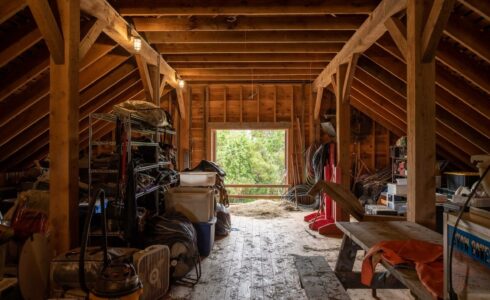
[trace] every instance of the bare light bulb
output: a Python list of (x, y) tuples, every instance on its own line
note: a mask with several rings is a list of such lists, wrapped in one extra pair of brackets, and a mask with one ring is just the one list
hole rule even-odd
[(178, 84), (181, 89), (184, 88), (185, 84), (185, 81), (181, 79), (179, 79), (178, 82)]
[(142, 46), (142, 42), (141, 38), (138, 37), (134, 37), (133, 40), (133, 47), (136, 52), (139, 52), (140, 51)]

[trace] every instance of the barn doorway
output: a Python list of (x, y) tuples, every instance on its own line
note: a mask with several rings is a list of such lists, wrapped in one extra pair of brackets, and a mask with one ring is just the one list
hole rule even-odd
[(265, 199), (272, 200), (279, 199), (287, 187), (288, 170), (287, 167), (287, 152), (288, 129), (215, 129), (213, 132), (214, 147), (213, 148), (213, 158), (227, 173), (225, 181), (232, 202), (248, 202), (260, 199)]

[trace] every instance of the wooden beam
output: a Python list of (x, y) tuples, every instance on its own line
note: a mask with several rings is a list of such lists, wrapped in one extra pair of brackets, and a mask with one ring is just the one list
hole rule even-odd
[(401, 21), (401, 20), (396, 17), (392, 16), (386, 20), (385, 25), (390, 35), (401, 53), (402, 54), (404, 59), (406, 59), (407, 51), (407, 47), (406, 27)]
[(166, 83), (164, 76), (163, 75), (163, 79), (162, 77), (160, 81), (159, 92), (160, 98), (164, 96), (164, 94)]
[(327, 0), (315, 1), (312, 3), (295, 1), (286, 5), (281, 1), (267, 1), (263, 3), (245, 3), (242, 1), (214, 1), (208, 4), (191, 1), (165, 1), (165, 5), (152, 1), (140, 1), (126, 0), (120, 2), (118, 8), (123, 16), (199, 16), (203, 15), (214, 16), (224, 16), (247, 15), (251, 16), (274, 15), (312, 15), (343, 14), (368, 14), (373, 10), (377, 2), (372, 0), (359, 0), (352, 2), (337, 0)]
[(459, 0), (459, 2), (463, 3), (463, 4), (483, 17), (486, 21), (490, 22), (490, 2), (486, 1), (476, 0)]
[[(337, 159), (336, 166), (339, 171), (340, 176), (336, 180), (345, 188), (350, 190), (351, 154), (350, 149), (350, 143), (351, 137), (350, 132), (351, 130), (350, 125), (351, 121), (350, 114), (350, 98), (344, 98), (344, 89), (347, 84), (349, 74), (347, 73), (349, 68), (349, 63), (345, 63), (337, 66), (336, 79), (336, 87), (335, 91), (336, 101), (336, 144), (337, 148), (336, 155)], [(348, 220), (349, 216), (342, 212), (340, 206), (336, 206), (336, 221)]]
[(21, 10), (26, 7), (27, 4), (25, 0), (0, 0), (0, 24), (4, 23), (7, 20)]
[(130, 26), (106, 0), (80, 0), (80, 9), (84, 12), (100, 20), (105, 26), (103, 31), (126, 50), (131, 54), (140, 54), (148, 64), (153, 65), (159, 64), (161, 74), (165, 75), (165, 78), (171, 86), (176, 87), (177, 85), (175, 70), (170, 67), (163, 58), (158, 59), (159, 55), (139, 34), (136, 30), (129, 30), (131, 35), (134, 37), (139, 37), (142, 41), (141, 50), (136, 51), (133, 46), (133, 39), (128, 36), (128, 29)]
[(39, 29), (43, 36), (47, 46), (50, 51), (51, 56), (56, 64), (63, 64), (64, 55), (63, 50), (63, 37), (49, 4), (47, 0), (26, 0), (27, 3)]
[(179, 72), (183, 77), (190, 76), (190, 77), (197, 76), (223, 76), (227, 77), (244, 76), (251, 76), (249, 77), (257, 76), (292, 75), (302, 75), (315, 76), (319, 74), (320, 70), (312, 70), (305, 67), (304, 69), (183, 69)]
[(411, 173), (408, 177), (407, 220), (432, 228), (435, 227), (435, 160), (436, 155), (435, 142), (435, 59), (428, 62), (423, 61), (423, 43), (422, 36), (424, 29), (424, 8), (424, 1), (408, 0), (407, 9), (407, 39), (408, 43), (407, 62), (407, 123), (408, 163), (407, 170)]
[(205, 83), (208, 81), (231, 82), (249, 82), (253, 81), (268, 82), (273, 82), (282, 81), (287, 82), (291, 81), (298, 82), (311, 82), (311, 75), (256, 75), (252, 76), (248, 75), (243, 75), (241, 76), (235, 76), (231, 77), (221, 76), (186, 76), (183, 78), (187, 81), (191, 81), (194, 83)]
[(218, 54), (204, 54), (172, 55), (164, 55), (169, 63), (182, 62), (205, 62), (209, 63), (214, 62), (283, 62), (315, 62), (328, 63), (336, 55), (332, 53), (318, 54), (312, 53), (308, 54), (304, 53), (288, 53), (276, 54), (272, 53), (242, 54), (235, 54), (231, 53), (226, 55)]
[[(178, 105), (179, 109), (179, 113), (182, 120), (185, 120), (186, 116), (185, 105), (185, 101), (183, 91), (183, 89), (179, 87), (176, 88), (176, 89)], [(189, 96), (190, 98), (190, 95)]]
[(479, 57), (484, 60), (488, 63), (490, 63), (490, 47), (488, 47), (488, 43), (484, 41), (490, 40), (490, 35), (488, 32), (480, 30), (473, 22), (465, 19), (465, 17), (459, 17), (453, 14), (450, 17), (446, 27), (444, 33), (468, 49)]
[(134, 23), (138, 31), (152, 32), (171, 31), (270, 31), (277, 30), (281, 31), (288, 30), (355, 30), (361, 25), (364, 20), (364, 16), (346, 15), (341, 15), (337, 16), (311, 16), (307, 18), (299, 16), (288, 17), (278, 16), (255, 17), (241, 16), (236, 16), (236, 21), (230, 22), (230, 18), (226, 16), (220, 17), (196, 16), (192, 18), (166, 17), (154, 18), (133, 18)]
[[(50, 188), (49, 221), (51, 228), (51, 242), (55, 256), (78, 245), (78, 196), (79, 192), (78, 187), (79, 172), (78, 167), (78, 120), (79, 92), (79, 52), (80, 30), (80, 3), (76, 0), (58, 1), (59, 10), (64, 39), (58, 53), (65, 56), (56, 60), (52, 52), (52, 58), (50, 69), (50, 124), (57, 124), (50, 127)], [(46, 1), (28, 1), (31, 10), (37, 14), (36, 20), (41, 16), (48, 14), (49, 7)], [(33, 6), (33, 2), (39, 3), (40, 7)], [(55, 23), (49, 26), (53, 31)], [(43, 26), (40, 26), (41, 32), (43, 32)], [(51, 35), (57, 35), (51, 31)]]
[[(41, 33), (38, 28), (34, 28), (27, 33), (21, 32), (21, 36), (19, 36), (11, 41), (11, 44), (4, 48), (0, 52), (0, 68), (6, 65), (15, 58), (23, 53), (37, 43), (42, 39)], [(14, 32), (10, 34), (15, 34)]]
[(177, 44), (186, 43), (196, 44), (211, 43), (236, 43), (240, 44), (261, 43), (317, 43), (346, 42), (352, 35), (354, 31), (344, 30), (330, 31), (326, 34), (322, 31), (252, 31), (248, 32), (240, 31), (207, 31), (163, 32), (147, 32), (146, 35), (150, 44), (167, 43), (173, 43)]
[(422, 41), (423, 45), (422, 48), (423, 62), (429, 62), (433, 60), (436, 54), (436, 50), (440, 39), (442, 37), (443, 31), (446, 25), (456, 0), (434, 0), (427, 20), (425, 26), (422, 36)]
[(80, 71), (83, 71), (93, 63), (97, 61), (106, 55), (107, 55), (117, 47), (120, 46), (112, 40), (107, 37), (102, 36), (102, 37), (98, 39), (85, 56), (80, 62)]
[(302, 69), (321, 70), (325, 67), (326, 63), (316, 62), (208, 62), (176, 62), (171, 65), (178, 71), (184, 69), (195, 69), (197, 70), (208, 69), (218, 70), (223, 69), (267, 69)]
[(152, 90), (152, 99), (153, 103), (159, 107), (160, 107), (160, 89), (161, 87), (160, 78), (161, 80), (159, 68), (160, 64), (155, 65), (157, 66), (148, 65), (148, 71), (149, 73)]
[(275, 43), (257, 43), (249, 44), (227, 43), (210, 43), (208, 44), (157, 44), (155, 45), (158, 51), (164, 55), (171, 54), (206, 54), (229, 53), (240, 53), (244, 54), (255, 53), (336, 53), (342, 49), (343, 43)]
[(315, 79), (314, 84), (315, 89), (321, 86), (326, 88), (330, 83), (331, 75), (336, 72), (338, 65), (345, 63), (352, 54), (353, 53), (362, 53), (372, 45), (380, 37), (386, 32), (385, 22), (389, 18), (400, 11), (406, 8), (406, 0), (383, 0), (371, 14), (369, 18), (365, 20), (356, 32), (347, 43), (343, 46), (342, 50), (338, 53), (320, 75)]
[(100, 20), (96, 20), (94, 24), (93, 24), (85, 35), (80, 42), (80, 48), (79, 52), (80, 60), (82, 60), (88, 52), (102, 32), (105, 26), (105, 24)]
[(319, 119), (319, 116), (321, 108), (321, 103), (323, 96), (323, 87), (320, 87), (316, 92), (316, 99), (314, 109), (314, 119), (317, 120)]
[(351, 86), (354, 76), (357, 65), (357, 62), (359, 57), (359, 53), (353, 53), (351, 57), (348, 62), (347, 68), (345, 76), (345, 79), (342, 90), (342, 99), (346, 99), (348, 101), (350, 94)]
[(143, 85), (145, 93), (146, 101), (150, 101), (150, 103), (153, 99), (153, 89), (148, 68), (148, 66), (142, 56), (138, 54), (134, 55), (136, 61)]
[(232, 63), (265, 63), (280, 62), (285, 63), (289, 62), (324, 63), (325, 65), (336, 55), (333, 53), (256, 53), (252, 54), (234, 53), (229, 53), (225, 55), (221, 54), (171, 54), (165, 55), (166, 60), (173, 65), (175, 63)]

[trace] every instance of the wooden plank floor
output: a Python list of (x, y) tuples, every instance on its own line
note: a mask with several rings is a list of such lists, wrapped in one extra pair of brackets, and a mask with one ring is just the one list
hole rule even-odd
[[(172, 286), (167, 299), (299, 299), (308, 299), (300, 283), (298, 272), (296, 268), (294, 255), (312, 256), (317, 255), (324, 257), (333, 270), (340, 246), (340, 239), (327, 238), (309, 230), (306, 223), (301, 220), (306, 213), (300, 212), (289, 212), (286, 218), (259, 219), (232, 215), (232, 224), (233, 230), (229, 236), (216, 241), (211, 255), (202, 261), (202, 276), (200, 282), (192, 288), (181, 286)], [(407, 290), (378, 290), (378, 299), (412, 299)], [(351, 299), (372, 299), (370, 290), (347, 290)], [(360, 268), (360, 261), (364, 253), (359, 252), (355, 268)]]

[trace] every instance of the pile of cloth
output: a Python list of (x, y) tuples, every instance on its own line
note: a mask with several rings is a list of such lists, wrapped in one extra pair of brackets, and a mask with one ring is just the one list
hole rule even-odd
[(443, 246), (419, 240), (393, 240), (391, 241), (384, 241), (377, 244), (370, 248), (363, 261), (362, 266), (361, 282), (365, 285), (370, 286), (375, 272), (376, 265), (383, 259), (391, 265), (400, 268), (414, 268), (419, 279), (424, 286), (435, 299), (443, 299), (444, 274), (443, 251)]
[(119, 104), (114, 105), (113, 109), (116, 114), (121, 117), (136, 117), (146, 123), (152, 126), (159, 127), (171, 127), (172, 121), (171, 117), (169, 113), (150, 102), (138, 100), (129, 100)]

